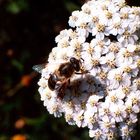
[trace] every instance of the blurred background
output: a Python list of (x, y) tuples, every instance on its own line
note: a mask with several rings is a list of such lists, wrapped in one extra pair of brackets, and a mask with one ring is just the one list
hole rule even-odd
[(38, 92), (38, 87), (37, 83), (40, 77), (41, 76), (32, 70), (32, 66), (37, 64), (46, 63), (48, 55), (52, 48), (52, 47), (56, 46), (55, 41), (55, 36), (59, 34), (60, 31), (68, 27), (68, 19), (72, 11), (76, 9), (80, 9), (80, 6), (86, 1), (82, 0), (40, 0), (0, 0), (0, 140), (55, 140), (53, 139), (62, 140), (72, 140), (89, 139), (88, 130), (79, 129), (74, 126), (70, 126), (65, 122), (63, 118), (55, 118), (51, 115), (49, 115), (46, 109), (40, 99), (40, 96)]
[(56, 35), (58, 35), (60, 31), (68, 27), (68, 19), (71, 14), (72, 10), (80, 9), (81, 5), (87, 0), (40, 0), (0, 0), (0, 140), (55, 140), (53, 139), (62, 140), (89, 140), (88, 129), (81, 129), (74, 126), (70, 126), (65, 122), (64, 118), (55, 118), (51, 115), (49, 115), (46, 109), (40, 99), (40, 96), (38, 92), (38, 87), (37, 83), (40, 77), (41, 76), (32, 70), (32, 66), (37, 64), (46, 63), (48, 55), (52, 48), (56, 45), (54, 40)]

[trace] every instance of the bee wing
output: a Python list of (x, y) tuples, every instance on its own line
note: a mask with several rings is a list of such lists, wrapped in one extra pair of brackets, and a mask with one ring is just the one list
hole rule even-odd
[(46, 65), (45, 63), (43, 64), (35, 65), (31, 68), (34, 70), (39, 73), (42, 73), (42, 69), (44, 69)]
[(42, 73), (42, 71), (44, 68), (48, 68), (51, 72), (51, 70), (54, 71), (54, 67), (56, 69), (62, 64), (64, 63), (60, 63), (56, 62), (58, 63), (45, 63), (37, 65), (35, 65), (31, 68), (34, 70), (38, 72), (38, 73)]

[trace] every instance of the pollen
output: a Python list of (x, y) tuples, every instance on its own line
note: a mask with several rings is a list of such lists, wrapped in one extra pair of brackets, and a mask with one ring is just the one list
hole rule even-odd
[(132, 112), (132, 107), (131, 106), (127, 106), (126, 110), (127, 112), (127, 113), (131, 114)]
[(70, 32), (70, 36), (72, 39), (76, 38), (77, 35), (76, 31), (72, 31)]
[(91, 10), (88, 8), (86, 8), (82, 11), (85, 13), (89, 15), (91, 14)]
[(73, 102), (71, 101), (70, 100), (67, 104), (69, 108), (73, 108), (74, 106)]
[(89, 120), (90, 123), (94, 124), (96, 121), (97, 120), (93, 117), (90, 117)]
[(105, 108), (104, 111), (106, 115), (109, 114), (109, 109), (107, 108)]
[(108, 60), (107, 63), (107, 65), (111, 67), (112, 68), (114, 68), (116, 65), (114, 60)]
[(98, 32), (104, 32), (105, 28), (105, 25), (101, 24), (96, 24), (96, 25)]
[(105, 10), (103, 11), (107, 10), (107, 6), (103, 4), (102, 6), (102, 10)]
[(99, 45), (102, 49), (104, 46), (104, 42), (102, 41), (98, 41), (97, 45)]
[(91, 100), (90, 103), (91, 106), (95, 106), (96, 104), (97, 103), (93, 100)]
[(58, 110), (58, 107), (59, 106), (55, 105), (52, 107), (52, 111), (55, 112)]
[(82, 23), (81, 25), (80, 23), (80, 28), (82, 29), (86, 29), (87, 28), (87, 24), (86, 23)]
[(61, 45), (62, 48), (67, 48), (69, 44), (68, 41), (65, 40)]
[(122, 114), (121, 113), (119, 110), (115, 112), (116, 117), (118, 117)]
[(81, 103), (81, 108), (84, 109), (86, 108), (86, 103), (84, 102)]
[(115, 96), (111, 96), (111, 100), (114, 104), (117, 100), (117, 97)]
[(110, 122), (106, 122), (105, 125), (107, 128), (110, 128), (111, 126)]
[(132, 69), (128, 66), (126, 67), (125, 67), (123, 71), (127, 73), (133, 72), (132, 71)]
[(134, 9), (134, 11), (132, 13), (137, 16), (139, 16), (140, 15), (140, 11), (136, 9)]
[(77, 119), (80, 121), (81, 121), (85, 118), (84, 117), (83, 115), (79, 115)]
[(137, 79), (136, 82), (136, 84), (139, 88), (140, 84), (140, 79)]
[(135, 52), (138, 53), (140, 52), (140, 45), (136, 45), (136, 47)]
[(132, 56), (132, 53), (127, 51), (124, 51), (126, 52), (122, 55), (127, 58), (128, 57)]
[(70, 121), (72, 119), (72, 115), (70, 114), (66, 114), (65, 117), (66, 121)]
[(103, 71), (99, 73), (99, 77), (104, 80), (107, 78), (107, 73)]
[(137, 62), (137, 67), (139, 67), (140, 69), (140, 59), (138, 59)]
[(133, 98), (132, 101), (132, 103), (137, 105), (139, 102), (137, 98)]
[(126, 30), (123, 34), (126, 40), (127, 39), (130, 37), (130, 32)]
[(122, 13), (121, 16), (122, 19), (128, 19), (128, 13)]
[(116, 74), (115, 77), (116, 81), (118, 81), (118, 82), (122, 81), (122, 76), (120, 74)]
[(105, 12), (107, 13), (105, 13), (107, 18), (110, 19), (112, 18), (112, 13), (108, 11)]
[(122, 89), (123, 93), (127, 95), (130, 91), (130, 88), (128, 87), (123, 87)]
[(109, 50), (112, 52), (117, 53), (119, 50), (117, 46), (115, 46), (117, 45), (113, 43), (109, 46)]
[(99, 132), (98, 130), (95, 134), (95, 139), (99, 140), (98, 139), (100, 138), (101, 134), (100, 130)]
[(92, 65), (95, 67), (99, 65), (99, 60), (95, 59), (92, 60)]
[(115, 23), (113, 27), (116, 29), (119, 29), (121, 27), (121, 23), (119, 22), (117, 23)]
[(99, 19), (97, 16), (94, 16), (92, 19), (93, 23), (98, 23)]
[(90, 46), (87, 50), (87, 51), (91, 56), (93, 54), (94, 50), (94, 48)]

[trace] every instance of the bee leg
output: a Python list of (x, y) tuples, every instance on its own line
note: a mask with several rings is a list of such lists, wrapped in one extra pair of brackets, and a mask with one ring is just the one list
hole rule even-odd
[(84, 59), (82, 58), (79, 59), (83, 61), (81, 62), (84, 62)]
[(87, 70), (80, 72), (75, 72), (75, 74), (85, 74), (90, 72)]
[(58, 94), (58, 98), (63, 99), (63, 98), (65, 95), (65, 90), (70, 83), (70, 79), (68, 80), (63, 83), (62, 83), (61, 87), (59, 84)]
[(65, 92), (65, 87), (66, 89), (65, 84), (64, 84), (59, 88), (58, 93), (58, 98), (62, 100), (64, 98)]
[(84, 73), (76, 72), (74, 73), (77, 74), (82, 74)]

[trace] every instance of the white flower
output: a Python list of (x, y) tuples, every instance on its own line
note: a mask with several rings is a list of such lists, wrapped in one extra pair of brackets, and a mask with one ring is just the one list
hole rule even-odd
[(106, 137), (102, 131), (98, 128), (96, 129), (90, 129), (89, 131), (89, 135), (91, 138), (95, 138), (97, 140), (105, 140), (106, 138)]
[(140, 109), (140, 91), (132, 91), (129, 95), (129, 97), (127, 97), (127, 101), (131, 102), (133, 106), (132, 109), (135, 113), (139, 113), (140, 111), (139, 107)]
[(120, 50), (116, 55), (116, 65), (119, 66), (120, 66), (125, 63), (129, 63), (129, 64), (133, 62), (133, 56), (134, 56), (133, 52), (131, 52), (126, 48), (121, 48)]
[(85, 110), (84, 117), (85, 127), (86, 125), (89, 129), (93, 129), (92, 128), (97, 126), (98, 118), (97, 113), (96, 115), (94, 110), (89, 110), (88, 108), (86, 112)]
[(102, 102), (104, 103), (100, 103), (99, 106), (99, 115), (100, 117), (104, 116), (108, 116), (110, 113), (110, 103), (108, 102)]
[(95, 111), (96, 113), (97, 111), (97, 104), (100, 98), (100, 97), (96, 95), (91, 95), (93, 96), (90, 96), (88, 100), (86, 105), (88, 109), (91, 109)]
[(70, 125), (75, 125), (75, 121), (73, 119), (73, 113), (72, 112), (70, 113), (65, 113), (65, 117), (64, 115), (66, 122)]
[(74, 27), (76, 26), (76, 23), (80, 14), (80, 11), (77, 10), (77, 11), (72, 12), (72, 14), (69, 18), (69, 23), (68, 21), (69, 25), (69, 26)]
[(80, 127), (85, 127), (84, 120), (84, 110), (81, 110), (81, 111), (74, 114), (74, 120), (77, 126)]
[[(61, 117), (64, 113), (64, 117), (67, 123), (71, 125), (76, 125), (79, 127), (89, 127), (89, 136), (96, 140), (113, 140), (121, 137), (124, 140), (130, 140), (135, 127), (139, 119), (138, 115), (140, 112), (140, 77), (139, 79), (140, 71), (140, 45), (138, 41), (140, 37), (140, 7), (131, 7), (125, 4), (125, 0), (91, 0), (84, 4), (81, 9), (73, 12), (69, 19), (69, 25), (74, 29), (63, 29), (55, 39), (56, 45), (49, 54), (48, 61), (44, 68), (40, 68), (41, 77), (38, 83), (40, 96), (44, 106), (47, 108), (48, 112), (56, 117)], [(67, 68), (68, 64), (71, 68), (62, 72), (71, 73), (69, 77), (62, 76), (60, 68), (65, 63)], [(58, 77), (58, 81), (53, 81), (53, 79), (49, 79), (51, 74)], [(74, 57), (78, 60), (75, 62), (71, 62), (69, 58)], [(49, 88), (52, 83), (56, 87), (53, 90)], [(58, 97), (58, 94), (63, 94), (65, 95), (62, 99)], [(60, 91), (58, 90), (58, 86), (62, 86)]]
[(47, 99), (44, 103), (44, 106), (46, 106), (48, 111), (50, 114), (54, 114), (55, 117), (61, 117), (62, 115), (61, 105), (57, 100), (56, 98), (52, 98), (48, 101)]
[(107, 32), (105, 27), (107, 23), (107, 19), (106, 21), (101, 21), (103, 20), (99, 19), (99, 22), (94, 25), (92, 29), (92, 36), (94, 36), (98, 39), (103, 40), (106, 34), (107, 36), (108, 34), (108, 32)]
[(108, 27), (107, 28), (108, 32), (113, 35), (116, 36), (116, 35), (124, 33), (125, 30), (122, 25), (122, 21), (119, 14), (117, 13), (115, 14), (114, 14), (110, 22), (109, 23)]
[(123, 70), (119, 68), (117, 69), (113, 69), (108, 72), (108, 78), (107, 76), (108, 80), (108, 85), (110, 89), (116, 89), (120, 86), (122, 85), (123, 86), (130, 86), (131, 82), (130, 79), (131, 81), (131, 76), (126, 73), (123, 73)]
[(110, 103), (110, 107), (112, 107), (112, 105), (117, 104), (119, 107), (119, 105), (123, 105), (124, 101), (123, 103), (122, 96), (119, 95), (121, 94), (117, 94), (118, 92), (118, 90), (110, 90), (112, 91), (108, 91), (108, 96), (106, 98), (106, 102)]
[(94, 53), (98, 54), (102, 54), (102, 55), (107, 53), (109, 51), (108, 46), (109, 44), (110, 46), (110, 39), (106, 38), (102, 39), (104, 40), (96, 39), (92, 39), (90, 43), (90, 46), (94, 48), (94, 51), (92, 55), (94, 56)]
[(57, 43), (63, 39), (64, 38), (69, 38), (69, 31), (73, 31), (71, 29), (67, 30), (66, 29), (59, 32), (61, 33), (59, 35), (55, 37), (55, 42)]
[(125, 110), (125, 105), (123, 104), (112, 104), (110, 107), (111, 114), (117, 123), (118, 122), (123, 122), (124, 118), (126, 118), (127, 114)]
[(122, 137), (123, 140), (127, 140), (125, 139), (130, 140), (131, 140), (131, 136), (133, 129), (133, 127), (129, 127), (126, 123), (121, 123), (119, 127), (119, 129), (120, 133), (119, 133)]
[(131, 33), (131, 31), (130, 31), (127, 29), (126, 29), (123, 34), (117, 36), (118, 41), (124, 45), (127, 45), (128, 43), (132, 44), (136, 44), (134, 43), (137, 42), (138, 38), (138, 35), (135, 33)]
[(101, 121), (99, 121), (99, 125), (101, 129), (104, 133), (106, 133), (115, 128), (115, 119), (114, 118), (109, 116), (110, 117), (106, 116), (103, 116), (101, 119), (100, 117)]
[(115, 60), (116, 58), (115, 53), (111, 52), (107, 54), (106, 55), (101, 57), (100, 59), (100, 63), (103, 67), (109, 71), (110, 69), (115, 68), (116, 64)]

